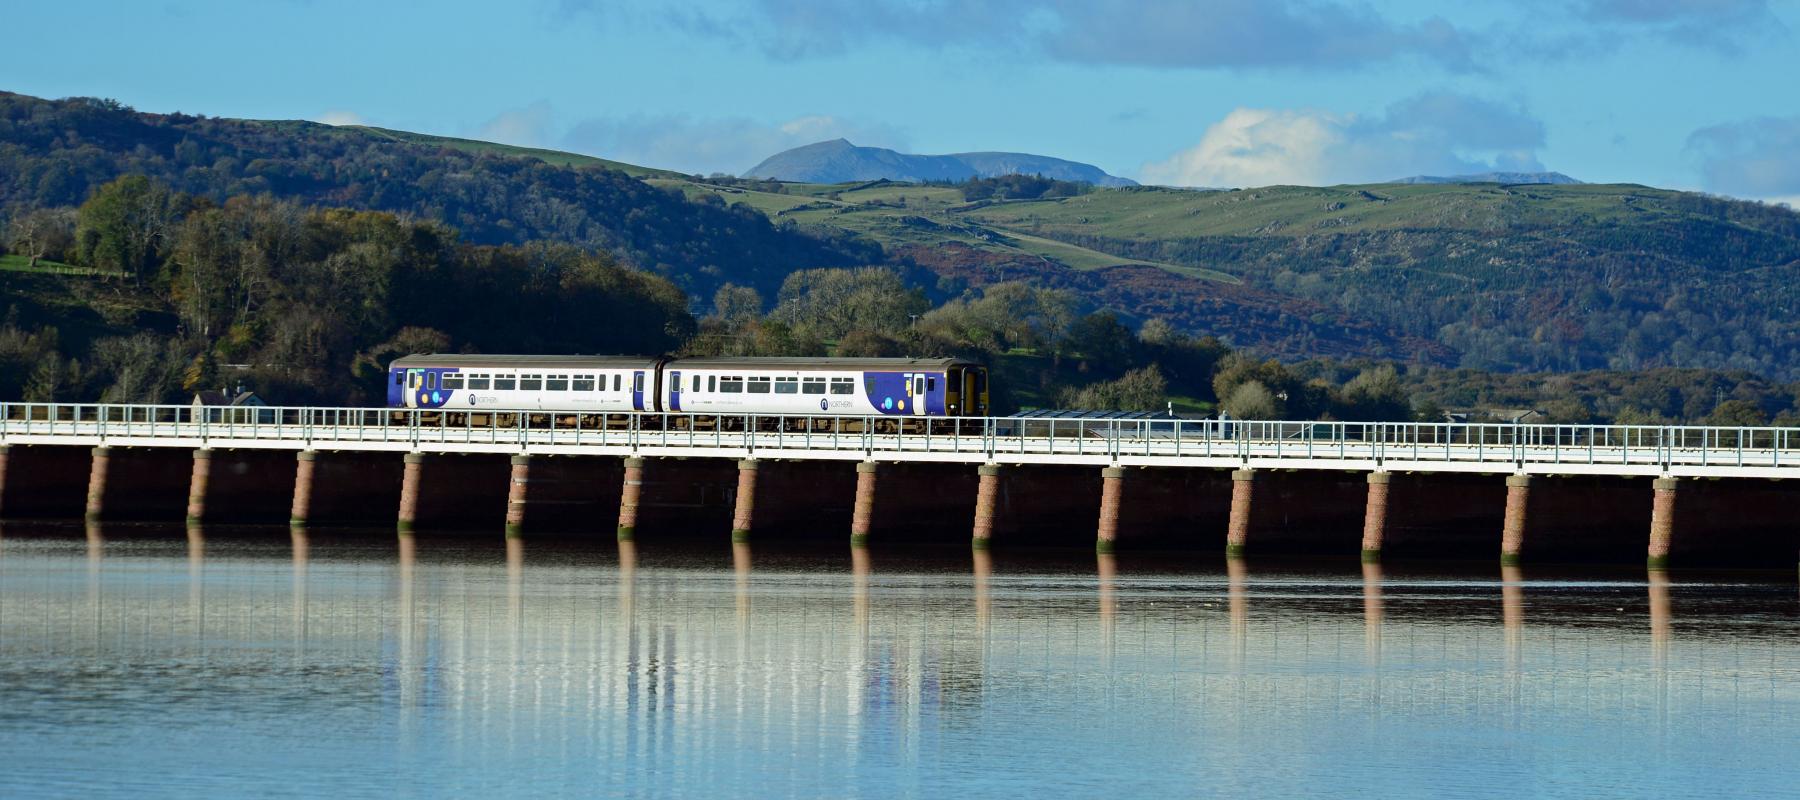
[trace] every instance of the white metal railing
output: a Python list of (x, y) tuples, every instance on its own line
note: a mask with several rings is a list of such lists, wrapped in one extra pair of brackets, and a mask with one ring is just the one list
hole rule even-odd
[(912, 454), (941, 454), (974, 461), (1024, 457), (1067, 457), (1072, 464), (1100, 460), (1236, 461), (1375, 462), (1488, 464), (1496, 468), (1553, 465), (1794, 469), (1800, 476), (1800, 429), (1759, 427), (1560, 425), (1191, 420), (1170, 418), (1131, 419), (826, 417), (818, 416), (299, 407), (206, 407), (159, 405), (0, 403), (0, 441), (130, 442), (145, 445), (205, 442), (240, 447), (262, 443), (356, 449), (359, 445), (450, 451), (460, 446), (501, 447), (525, 451), (542, 448), (677, 448), (739, 452), (782, 451), (799, 458), (810, 452), (851, 452), (902, 459)]

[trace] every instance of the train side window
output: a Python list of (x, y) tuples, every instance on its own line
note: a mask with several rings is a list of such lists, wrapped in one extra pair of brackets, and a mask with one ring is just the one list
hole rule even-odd
[(802, 393), (809, 395), (822, 395), (826, 393), (826, 380), (823, 378), (809, 378), (803, 378), (802, 385)]
[(572, 380), (572, 390), (578, 392), (593, 392), (595, 388), (595, 379), (593, 375), (589, 374), (576, 374)]
[(695, 375), (692, 379), (692, 391), (699, 392), (701, 387), (701, 376)]
[(759, 393), (766, 394), (770, 392), (770, 385), (771, 381), (768, 376), (750, 376), (747, 381), (747, 391), (750, 393)]
[(403, 386), (405, 373), (397, 370), (394, 373), (394, 382), (396, 386)]
[(499, 391), (514, 391), (517, 379), (515, 375), (504, 375), (496, 374), (493, 380), (493, 389)]
[(519, 379), (519, 387), (520, 391), (542, 391), (543, 385), (542, 376), (538, 374), (522, 374)]
[(830, 382), (830, 393), (834, 395), (851, 395), (855, 393), (855, 381), (851, 378), (832, 378)]
[(743, 393), (744, 382), (742, 376), (725, 376), (720, 380), (719, 391), (722, 393)]
[(921, 377), (915, 377), (913, 394), (917, 396), (925, 394), (925, 379)]
[(434, 372), (430, 372), (426, 374), (426, 381), (425, 388), (429, 390), (436, 389), (437, 387), (437, 380), (438, 374)]
[(797, 394), (799, 390), (799, 379), (792, 377), (781, 377), (775, 379), (774, 388), (775, 393), (780, 394)]
[(926, 380), (927, 382), (927, 392), (935, 392), (937, 387), (937, 381), (935, 376), (928, 376)]
[[(612, 376), (612, 387), (611, 391), (616, 392), (621, 391), (621, 377), (619, 373), (614, 373)], [(604, 377), (602, 381), (604, 389)]]
[(464, 375), (455, 373), (448, 373), (443, 376), (442, 385), (445, 390), (461, 390), (464, 385)]
[(567, 391), (569, 387), (569, 376), (565, 374), (554, 374), (546, 376), (546, 391)]
[(707, 383), (709, 393), (710, 392), (718, 392), (718, 376), (708, 376)]
[(467, 388), (470, 390), (487, 390), (490, 388), (489, 379), (489, 375), (485, 374), (472, 374), (468, 376)]
[(640, 372), (634, 374), (633, 385), (633, 391), (640, 392), (644, 390), (644, 374)]

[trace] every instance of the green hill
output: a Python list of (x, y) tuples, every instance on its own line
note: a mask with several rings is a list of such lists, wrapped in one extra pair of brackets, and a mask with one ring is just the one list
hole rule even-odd
[(1283, 357), (1364, 354), (1501, 370), (1684, 367), (1743, 369), (1788, 379), (1799, 377), (1800, 215), (1784, 208), (1632, 185), (1395, 184), (1204, 191), (1147, 187), (1087, 190), (1068, 197), (966, 202), (958, 186), (881, 183), (861, 186), (783, 185), (779, 195), (738, 187), (730, 198), (778, 217), (850, 231), (883, 243), (891, 258), (914, 261), (954, 280), (983, 284), (985, 277), (1024, 277), (1076, 289), (1095, 301), (1139, 318), (1155, 316)]
[(1065, 289), (1132, 322), (1161, 318), (1177, 328), (1290, 360), (1314, 356), (1369, 357), (1497, 370), (1692, 368), (1745, 370), (1785, 380), (1800, 378), (1800, 215), (1788, 209), (1632, 185), (1395, 184), (1204, 191), (1146, 187), (1104, 188), (1024, 176), (930, 185), (883, 181), (830, 185), (747, 179), (702, 179), (580, 155), (373, 128), (144, 114), (100, 100), (51, 101), (0, 93), (0, 213), (78, 205), (98, 184), (135, 172), (215, 202), (237, 195), (266, 194), (310, 204), (388, 211), (442, 223), (477, 244), (571, 243), (668, 278), (701, 304), (726, 282), (756, 287), (770, 299), (786, 275), (807, 267), (889, 264), (942, 297), (1002, 281), (1020, 280)]
[(82, 98), (53, 101), (0, 92), (0, 210), (78, 206), (98, 186), (126, 174), (142, 174), (189, 195), (220, 203), (231, 196), (266, 195), (317, 205), (395, 212), (452, 226), (466, 241), (491, 245), (554, 241), (610, 252), (626, 262), (666, 277), (697, 296), (706, 296), (727, 280), (773, 290), (791, 269), (868, 263), (881, 259), (879, 249), (860, 242), (811, 235), (797, 227), (777, 225), (750, 207), (732, 208), (717, 202), (695, 202), (635, 177), (671, 175), (597, 159), (462, 140), (299, 121), (257, 121), (140, 113), (113, 102)]

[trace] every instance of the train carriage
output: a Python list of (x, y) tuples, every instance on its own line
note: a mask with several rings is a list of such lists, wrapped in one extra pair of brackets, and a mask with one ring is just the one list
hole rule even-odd
[(978, 364), (958, 359), (860, 358), (706, 358), (673, 360), (663, 365), (665, 394), (662, 407), (669, 411), (695, 413), (933, 417), (983, 416), (988, 412), (987, 372)]
[(614, 413), (640, 411), (706, 415), (716, 424), (726, 416), (855, 417), (920, 418), (985, 416), (988, 412), (988, 376), (982, 365), (960, 359), (860, 358), (655, 358), (603, 356), (415, 355), (394, 360), (388, 372), (388, 406), (396, 408), (434, 409), (457, 415), (478, 414), (485, 425), (491, 413), (528, 412)]
[(663, 359), (610, 356), (416, 355), (396, 359), (389, 367), (388, 400), (389, 407), (468, 411), (475, 410), (609, 412), (655, 411), (657, 370)]

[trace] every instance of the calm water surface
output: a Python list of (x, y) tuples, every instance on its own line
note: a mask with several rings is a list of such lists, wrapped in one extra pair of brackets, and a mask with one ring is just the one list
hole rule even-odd
[(234, 796), (1019, 797), (1058, 796), (1705, 797), (1800, 796), (1800, 603), (1792, 572), (1652, 575), (1587, 568), (1564, 572), (1252, 561), (1244, 567), (1139, 554), (1109, 558), (875, 548), (870, 554), (775, 547), (472, 538), (220, 530), (21, 528), (0, 531), (0, 797)]

